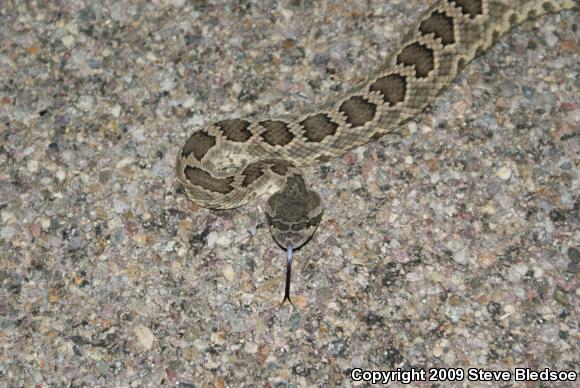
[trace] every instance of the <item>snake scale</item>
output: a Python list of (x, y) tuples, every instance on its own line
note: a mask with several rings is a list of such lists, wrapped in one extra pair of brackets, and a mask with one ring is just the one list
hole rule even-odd
[(293, 117), (269, 118), (261, 120), (229, 119), (205, 126), (192, 134), (178, 153), (176, 167), (177, 178), (190, 200), (203, 207), (225, 209), (241, 206), (270, 191), (273, 184), (280, 190), (267, 199), (265, 209), (266, 217), (272, 236), (277, 243), (288, 250), (286, 292), (285, 299), (289, 299), (289, 286), (292, 251), (306, 243), (314, 233), (323, 213), (323, 203), (320, 195), (310, 189), (298, 167), (335, 158), (354, 148), (374, 140), (404, 124), (432, 103), (470, 61), (493, 45), (498, 39), (518, 24), (532, 18), (566, 9), (578, 9), (580, 0), (440, 0), (428, 9), (410, 29), (392, 55), (361, 83), (353, 88), (343, 97), (320, 107), (313, 112), (299, 114)]

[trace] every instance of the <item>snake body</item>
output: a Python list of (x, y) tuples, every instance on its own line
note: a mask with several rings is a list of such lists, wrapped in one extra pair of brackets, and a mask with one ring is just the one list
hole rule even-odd
[(192, 201), (204, 207), (224, 209), (241, 206), (270, 190), (272, 183), (281, 189), (266, 202), (266, 216), (274, 240), (283, 247), (291, 246), (297, 248), (304, 244), (314, 232), (322, 215), (323, 207), (321, 197), (309, 188), (298, 167), (329, 160), (392, 131), (419, 113), (445, 89), (468, 62), (487, 49), (512, 28), (530, 18), (565, 9), (578, 9), (580, 0), (441, 0), (428, 9), (410, 29), (392, 55), (361, 83), (348, 92), (344, 97), (320, 107), (313, 112), (300, 114), (290, 118), (271, 118), (262, 120), (230, 119), (208, 125), (194, 132), (186, 141), (178, 155), (176, 165), (178, 181)]

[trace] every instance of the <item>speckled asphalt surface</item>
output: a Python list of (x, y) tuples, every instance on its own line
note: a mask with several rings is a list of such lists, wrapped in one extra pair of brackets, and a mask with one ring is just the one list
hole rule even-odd
[(0, 351), (0, 385), (8, 387), (53, 386), (264, 386), (351, 385), (350, 371), (445, 367), (512, 371), (517, 367), (560, 370), (578, 369), (579, 240), (578, 219), (578, 70), (579, 49), (578, 14), (567, 12), (526, 23), (469, 66), (434, 106), (394, 133), (331, 162), (305, 169), (311, 183), (328, 205), (316, 237), (296, 254), (292, 305), (279, 306), (284, 287), (284, 253), (271, 241), (263, 215), (263, 199), (235, 211), (209, 211), (190, 204), (176, 185), (173, 170), (177, 149), (197, 125), (230, 117), (279, 114), (326, 101), (362, 79), (415, 20), (427, 2), (371, 0), (366, 2), (275, 0), (217, 1), (73, 1), (65, 2), (4, 1), (0, 10)]

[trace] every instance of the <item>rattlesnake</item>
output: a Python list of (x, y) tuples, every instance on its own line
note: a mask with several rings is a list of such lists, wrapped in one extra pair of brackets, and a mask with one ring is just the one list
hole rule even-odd
[(454, 79), (460, 70), (475, 57), (486, 50), (513, 27), (530, 18), (565, 9), (579, 9), (579, 0), (441, 0), (427, 10), (404, 37), (398, 49), (363, 82), (353, 88), (344, 97), (320, 107), (316, 111), (289, 118), (272, 118), (261, 120), (229, 119), (205, 126), (191, 135), (178, 154), (176, 166), (177, 178), (189, 198), (202, 207), (225, 209), (241, 206), (272, 189), (273, 184), (281, 189), (267, 200), (265, 210), (271, 233), (277, 243), (288, 250), (286, 295), (288, 299), (292, 249), (304, 245), (313, 234), (322, 216), (323, 208), (321, 197), (309, 188), (298, 167), (328, 160), (390, 132), (415, 116), (434, 100)]

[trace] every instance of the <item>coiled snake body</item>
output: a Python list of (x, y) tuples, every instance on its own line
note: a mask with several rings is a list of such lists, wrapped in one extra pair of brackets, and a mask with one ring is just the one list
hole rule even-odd
[(205, 126), (191, 135), (178, 154), (176, 166), (178, 180), (190, 199), (203, 207), (225, 209), (241, 206), (268, 191), (273, 183), (281, 189), (268, 199), (265, 207), (266, 217), (274, 240), (284, 248), (298, 248), (308, 241), (313, 234), (322, 216), (323, 206), (320, 196), (309, 188), (298, 167), (329, 160), (392, 131), (424, 109), (449, 85), (464, 66), (515, 26), (530, 18), (565, 9), (579, 9), (579, 0), (441, 0), (424, 13), (406, 35), (393, 55), (382, 64), (362, 83), (352, 89), (345, 97), (321, 107), (313, 113), (298, 115), (293, 118), (273, 118), (257, 121), (241, 119), (229, 119)]

